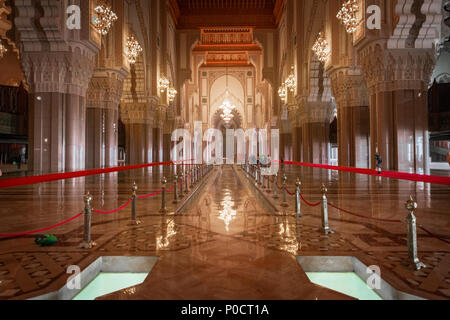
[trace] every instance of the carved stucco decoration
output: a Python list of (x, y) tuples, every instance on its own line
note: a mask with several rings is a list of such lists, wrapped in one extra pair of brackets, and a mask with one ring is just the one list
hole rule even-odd
[(38, 2), (32, 1), (15, 1), (17, 15), (15, 19), (15, 26), (20, 36), (21, 59), (24, 73), (30, 86), (31, 92), (55, 92), (73, 94), (85, 96), (89, 82), (94, 70), (95, 65), (94, 60), (99, 50), (97, 39), (85, 40), (80, 40), (81, 31), (66, 32), (65, 20), (60, 18), (65, 15), (64, 4), (60, 1), (52, 0)]
[(412, 89), (419, 90), (427, 90), (428, 83), (430, 82), (431, 75), (435, 65), (435, 56), (431, 50), (420, 49), (410, 50), (386, 50), (384, 40), (372, 42), (359, 52), (360, 60), (368, 88), (371, 94), (379, 92), (402, 90)]
[(126, 75), (126, 73), (114, 70), (104, 72), (104, 71), (95, 72), (90, 82), (87, 94), (87, 107), (94, 108), (117, 109), (122, 95), (123, 85), (123, 81)]
[(363, 106), (369, 106), (369, 93), (365, 84), (364, 75), (360, 67), (343, 67), (341, 68), (336, 68), (329, 72), (330, 76), (332, 90), (336, 103), (339, 108)]
[(245, 82), (246, 72), (248, 71), (228, 70), (228, 72), (225, 70), (217, 70), (213, 71), (209, 71), (208, 74), (208, 84), (210, 88), (217, 79), (228, 74), (229, 76), (233, 76), (238, 79), (241, 83), (243, 88), (244, 88), (246, 87)]

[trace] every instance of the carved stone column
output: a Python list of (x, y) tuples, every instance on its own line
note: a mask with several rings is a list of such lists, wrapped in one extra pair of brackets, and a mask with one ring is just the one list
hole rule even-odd
[[(388, 11), (394, 19), (385, 19), (381, 31), (366, 32), (362, 29), (354, 33), (354, 42), (358, 51), (359, 59), (370, 94), (371, 168), (375, 168), (375, 160), (373, 156), (378, 149), (379, 153), (383, 158), (383, 165), (385, 169), (421, 173), (429, 173), (427, 96), (428, 86), (435, 65), (436, 53), (435, 45), (441, 39), (442, 5), (442, 0), (400, 0), (395, 3), (394, 12)], [(375, 1), (379, 4), (386, 5), (381, 1)]]
[(155, 162), (154, 153), (156, 147), (154, 141), (154, 130), (153, 125), (154, 113), (150, 103), (142, 103), (138, 104), (132, 103), (122, 103), (121, 108), (122, 114), (122, 118), (125, 124), (126, 130), (127, 162), (128, 165), (136, 165)]
[(117, 132), (118, 128), (119, 106), (123, 85), (123, 81), (126, 76), (126, 72), (119, 70), (105, 70), (103, 71), (97, 70), (91, 80), (87, 95), (88, 99), (87, 104), (87, 132), (86, 143), (87, 147), (86, 160), (86, 164), (88, 168), (114, 167), (118, 165), (118, 136)]
[(369, 99), (369, 93), (365, 85), (364, 78), (362, 71), (359, 67), (343, 67), (341, 68), (333, 68), (327, 72), (329, 74), (333, 93), (337, 107), (338, 130), (339, 166), (369, 168), (370, 148), (370, 122)]
[[(383, 165), (386, 170), (395, 170), (409, 172), (424, 173), (428, 171), (427, 166), (428, 123), (427, 100), (427, 88), (435, 62), (434, 55), (431, 50), (421, 49), (403, 50), (399, 49), (387, 50), (384, 43), (374, 42), (360, 51), (360, 56), (363, 70), (370, 93), (370, 118), (371, 154), (374, 155), (377, 150), (383, 158)], [(375, 159), (371, 156), (371, 167), (375, 168)]]
[(307, 101), (300, 109), (300, 117), (302, 132), (301, 130), (302, 140), (302, 148), (303, 162), (318, 164), (328, 164), (328, 157), (329, 159), (328, 149), (330, 142), (330, 123), (332, 119), (334, 108), (332, 102), (315, 102)]
[(52, 0), (38, 2), (23, 0), (14, 2), (16, 10), (15, 25), (20, 38), (19, 45), (23, 70), (29, 86), (31, 95), (30, 106), (30, 165), (35, 171), (54, 172), (81, 170), (85, 168), (85, 145), (86, 93), (94, 68), (94, 59), (99, 49), (99, 38), (91, 28), (90, 23), (89, 6), (82, 6), (83, 19), (81, 29), (67, 32), (65, 22), (61, 17), (66, 16), (66, 8), (60, 1)]

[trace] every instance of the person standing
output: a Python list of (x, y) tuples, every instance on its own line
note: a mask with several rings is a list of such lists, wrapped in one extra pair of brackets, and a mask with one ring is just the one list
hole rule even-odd
[(376, 164), (377, 173), (380, 175), (382, 171), (382, 163), (383, 161), (381, 155), (378, 154), (378, 152), (375, 156)]

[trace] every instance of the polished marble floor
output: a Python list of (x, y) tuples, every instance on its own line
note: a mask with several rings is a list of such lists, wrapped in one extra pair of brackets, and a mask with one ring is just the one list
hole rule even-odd
[[(429, 267), (417, 272), (407, 264), (406, 241), (406, 225), (402, 223), (385, 223), (347, 215), (330, 209), (330, 226), (337, 233), (326, 236), (320, 232), (320, 207), (311, 208), (302, 203), (302, 219), (296, 220), (294, 216), (294, 199), (289, 198), (290, 207), (277, 212), (271, 209), (249, 183), (243, 172), (237, 167), (225, 166), (216, 168), (205, 181), (199, 192), (180, 214), (159, 215), (160, 196), (138, 200), (137, 213), (143, 223), (138, 226), (129, 225), (130, 207), (117, 214), (93, 216), (92, 236), (98, 245), (92, 250), (77, 249), (82, 237), (83, 221), (79, 219), (52, 231), (59, 237), (59, 243), (49, 248), (36, 247), (33, 236), (0, 240), (0, 299), (26, 299), (62, 288), (69, 276), (66, 272), (67, 265), (78, 265), (83, 269), (99, 256), (114, 255), (159, 256), (159, 260), (143, 284), (105, 297), (105, 299), (349, 299), (349, 297), (312, 284), (296, 260), (296, 256), (355, 256), (365, 264), (380, 266), (383, 278), (399, 290), (430, 299), (450, 299), (450, 245), (419, 230), (419, 256)], [(282, 170), (287, 175), (289, 188), (292, 192), (297, 176), (302, 182), (302, 193), (309, 202), (319, 201), (321, 184), (325, 182), (329, 190), (329, 201), (338, 206), (367, 217), (405, 220), (407, 213), (403, 205), (410, 195), (414, 196), (419, 205), (416, 215), (419, 223), (446, 241), (450, 240), (450, 187), (298, 167), (287, 167)], [(112, 210), (127, 202), (131, 194), (131, 186), (134, 180), (138, 184), (140, 196), (160, 189), (162, 175), (172, 180), (173, 168), (153, 168), (0, 190), (0, 234), (18, 232), (42, 228), (72, 217), (83, 210), (82, 195), (89, 191), (94, 195), (93, 206), (99, 210)], [(169, 213), (176, 209), (170, 201)]]

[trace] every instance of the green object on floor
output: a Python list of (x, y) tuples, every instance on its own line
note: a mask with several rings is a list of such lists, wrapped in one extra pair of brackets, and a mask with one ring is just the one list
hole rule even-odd
[(35, 241), (36, 244), (40, 246), (50, 246), (58, 242), (58, 240), (56, 236), (54, 235), (47, 234), (45, 235), (40, 235), (36, 236)]

